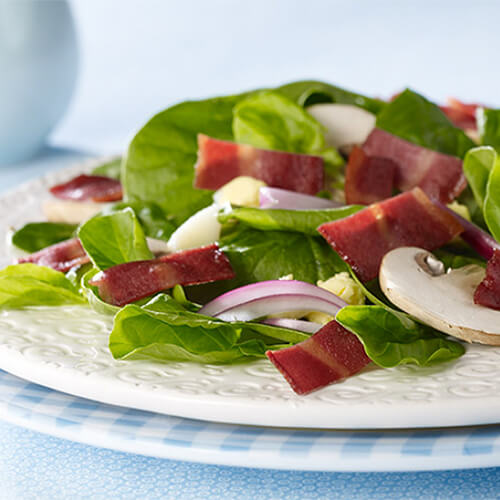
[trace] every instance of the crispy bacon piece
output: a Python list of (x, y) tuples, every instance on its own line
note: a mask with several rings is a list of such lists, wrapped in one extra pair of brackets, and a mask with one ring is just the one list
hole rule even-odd
[(500, 310), (500, 250), (495, 250), (493, 255), (488, 262), (486, 272), (486, 276), (477, 288), (474, 294), (474, 302), (477, 304), (494, 309)]
[(366, 354), (362, 345), (356, 336), (348, 331), (334, 320), (328, 323), (308, 339), (294, 346), (276, 351), (269, 351), (265, 354), (282, 374), (296, 393), (302, 395), (321, 388), (329, 384), (346, 378), (358, 372), (371, 362)]
[(194, 184), (196, 188), (216, 190), (237, 176), (249, 176), (264, 181), (268, 186), (280, 188), (313, 195), (323, 189), (324, 181), (324, 174), (323, 159), (317, 156), (259, 149), (252, 146), (214, 139), (199, 133), (198, 138), (198, 160), (195, 166), (195, 179)]
[(58, 271), (65, 272), (69, 271), (73, 267), (87, 263), (89, 259), (78, 238), (74, 238), (56, 244), (43, 249), (25, 258), (18, 259), (18, 263), (32, 263), (52, 268)]
[(465, 130), (477, 130), (476, 111), (480, 105), (476, 104), (466, 104), (454, 98), (447, 98), (447, 106), (440, 106), (440, 108), (447, 116), (454, 125)]
[(395, 176), (397, 170), (397, 166), (391, 159), (376, 157), (370, 157), (359, 147), (354, 147), (350, 153), (348, 162), (346, 167), (345, 182), (345, 196), (347, 204), (370, 204), (391, 197), (394, 188)]
[(456, 157), (444, 154), (421, 147), (382, 130), (376, 128), (371, 133), (363, 145), (363, 149), (367, 155), (388, 158), (394, 161), (397, 166), (395, 182), (396, 187), (402, 191), (407, 191), (417, 186), (421, 188), (430, 198), (446, 203), (452, 202), (466, 187), (466, 179), (463, 173), (462, 160)]
[(178, 252), (152, 260), (129, 262), (112, 267), (98, 274), (90, 281), (91, 285), (98, 287), (101, 298), (105, 301), (116, 306), (121, 306), (144, 298), (161, 291), (171, 288), (177, 284), (184, 285), (198, 284), (234, 278), (235, 275), (227, 256), (214, 244), (209, 246), (193, 249)]
[(59, 184), (50, 188), (50, 192), (56, 197), (61, 199), (77, 201), (83, 201), (106, 202), (117, 201), (121, 200), (123, 196), (121, 183), (117, 180), (102, 176), (88, 175), (80, 175), (65, 183)]
[(434, 204), (419, 187), (413, 190), (372, 205), (348, 217), (321, 225), (318, 230), (340, 256), (351, 266), (362, 281), (366, 282), (376, 277), (383, 257), (390, 250), (403, 246), (415, 246), (430, 250), (440, 247), (462, 232), (463, 228), (454, 216)]

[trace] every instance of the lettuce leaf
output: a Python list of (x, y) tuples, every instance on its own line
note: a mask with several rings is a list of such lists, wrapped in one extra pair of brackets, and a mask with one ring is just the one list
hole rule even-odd
[(81, 226), (78, 231), (78, 236), (85, 250), (96, 267), (101, 270), (126, 262), (151, 259), (153, 256), (147, 245), (146, 239), (142, 228), (134, 212), (130, 207), (107, 215), (98, 215), (90, 219)]
[(220, 214), (218, 218), (220, 222), (225, 223), (232, 220), (236, 220), (250, 227), (264, 231), (290, 231), (297, 232), (312, 236), (319, 236), (317, 229), (321, 224), (332, 221), (344, 218), (357, 212), (366, 207), (359, 205), (350, 205), (336, 208), (317, 210), (289, 210), (275, 209), (239, 208), (234, 208), (229, 212)]
[(79, 295), (78, 290), (64, 274), (49, 268), (29, 263), (8, 266), (0, 271), (0, 308), (21, 308), (29, 306), (53, 306), (73, 304), (84, 304), (85, 300)]
[(145, 306), (127, 305), (116, 315), (108, 346), (116, 359), (148, 359), (158, 361), (191, 361), (207, 363), (230, 363), (247, 358), (264, 357), (266, 349), (283, 347), (307, 339), (308, 335), (290, 330), (260, 324), (237, 322), (226, 322), (189, 311), (168, 295), (159, 295)]
[(233, 132), (235, 140), (240, 143), (249, 144), (259, 148), (322, 156), (330, 167), (341, 167), (345, 161), (335, 149), (326, 147), (323, 131), (323, 126), (300, 106), (278, 92), (265, 91), (251, 95), (237, 104), (233, 112)]
[(375, 114), (379, 113), (386, 105), (384, 101), (372, 98), (340, 88), (330, 84), (318, 81), (299, 81), (287, 84), (277, 88), (278, 91), (301, 106), (306, 107), (313, 104), (320, 103), (335, 103), (355, 105)]
[(406, 315), (378, 305), (368, 306), (346, 306), (336, 314), (336, 320), (347, 329), (356, 335), (363, 344), (367, 355), (378, 365), (385, 368), (411, 363), (421, 366), (427, 366), (453, 360), (464, 354), (465, 350), (462, 344), (451, 340), (427, 326), (416, 322)]
[(390, 133), (416, 144), (445, 154), (463, 157), (467, 151), (475, 146), (474, 142), (460, 129), (454, 126), (438, 106), (412, 90), (407, 89), (383, 108), (377, 116), (376, 126)]
[(62, 223), (41, 222), (39, 223), (29, 223), (18, 230), (12, 235), (12, 243), (17, 247), (27, 252), (32, 253), (36, 252), (42, 249), (60, 242), (74, 237), (78, 225)]

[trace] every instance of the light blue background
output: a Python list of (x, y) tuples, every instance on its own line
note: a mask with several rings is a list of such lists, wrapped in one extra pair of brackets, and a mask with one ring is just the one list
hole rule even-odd
[[(51, 138), (51, 142), (34, 161), (0, 168), (0, 190), (5, 190), (29, 178), (92, 154), (122, 152), (133, 132), (155, 112), (178, 100), (231, 92), (303, 78), (322, 79), (384, 98), (408, 85), (440, 101), (448, 95), (500, 105), (498, 59), (500, 9), (495, 1), (329, 1), (255, 0), (251, 2), (135, 0), (75, 0), (72, 4), (80, 40), (81, 54), (80, 75), (72, 104)], [(303, 498), (494, 498), (500, 496), (500, 469), (427, 473), (387, 474), (341, 474), (262, 471), (199, 465), (133, 456), (71, 443), (0, 423), (0, 498)]]
[(254, 0), (250, 1), (212, 0), (208, 1), (122, 0), (74, 0), (73, 6), (81, 41), (81, 72), (73, 104), (53, 139), (59, 143), (102, 151), (118, 151), (123, 148), (131, 134), (154, 113), (178, 100), (227, 93), (304, 78), (324, 79), (362, 92), (387, 97), (408, 85), (436, 99), (443, 100), (449, 95), (500, 105), (498, 90), (498, 65), (500, 4), (494, 0), (427, 0), (411, 1), (383, 0)]

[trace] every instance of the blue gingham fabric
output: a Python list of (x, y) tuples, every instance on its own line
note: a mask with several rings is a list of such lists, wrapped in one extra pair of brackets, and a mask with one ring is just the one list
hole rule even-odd
[(181, 418), (103, 404), (69, 395), (34, 384), (0, 371), (0, 415), (6, 420), (35, 430), (76, 441), (106, 448), (158, 457), (237, 466), (298, 470), (362, 471), (420, 470), (488, 467), (500, 465), (500, 426), (440, 430), (400, 431), (318, 431), (314, 430), (269, 428), (220, 424)]

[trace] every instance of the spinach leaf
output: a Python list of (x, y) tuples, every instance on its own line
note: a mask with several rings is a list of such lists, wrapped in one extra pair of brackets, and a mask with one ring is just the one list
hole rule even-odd
[(20, 308), (39, 305), (50, 306), (74, 304), (82, 304), (86, 301), (79, 295), (78, 290), (64, 274), (46, 267), (29, 263), (7, 266), (0, 271), (0, 308)]
[(449, 244), (448, 246), (437, 249), (433, 251), (434, 255), (440, 260), (442, 261), (446, 268), (457, 269), (469, 265), (478, 265), (482, 267), (486, 267), (486, 262), (484, 259), (478, 258), (476, 253), (469, 247), (461, 247), (460, 251)]
[(352, 205), (343, 207), (320, 210), (293, 210), (271, 209), (243, 208), (234, 208), (229, 212), (220, 214), (218, 218), (220, 222), (224, 223), (233, 220), (237, 220), (248, 226), (265, 231), (289, 231), (298, 232), (313, 236), (319, 236), (317, 229), (321, 224), (332, 221), (344, 218), (357, 212), (366, 207), (359, 205)]
[(465, 156), (463, 164), (464, 173), (474, 196), (474, 199), (482, 211), (484, 208), (484, 203), (489, 175), (492, 168), (496, 160), (496, 154), (494, 148), (487, 146), (470, 149)]
[(336, 320), (347, 329), (356, 335), (363, 344), (367, 355), (378, 365), (385, 368), (392, 367), (402, 364), (412, 363), (422, 366), (428, 366), (455, 359), (464, 354), (465, 350), (462, 344), (450, 340), (429, 327), (415, 322), (408, 316), (401, 313), (393, 312), (384, 307), (378, 306), (361, 306), (346, 306), (336, 314)]
[(130, 207), (134, 212), (142, 227), (146, 236), (152, 238), (167, 241), (176, 228), (176, 226), (171, 220), (167, 218), (160, 206), (153, 202), (139, 201), (133, 202), (119, 202), (113, 205), (109, 208), (104, 209), (100, 214), (107, 215)]
[(92, 170), (92, 175), (96, 175), (101, 176), (112, 178), (120, 181), (122, 158), (118, 157), (109, 161), (107, 161), (99, 165)]
[(223, 227), (223, 235), (219, 243), (221, 248), (229, 259), (237, 277), (229, 282), (231, 288), (260, 281), (277, 279), (293, 273), (293, 278), (315, 284), (319, 280), (326, 280), (336, 273), (346, 270), (346, 264), (332, 249), (325, 240), (319, 237), (288, 231), (262, 231), (241, 225), (230, 228)]
[(211, 191), (193, 189), (194, 170), (197, 154), (197, 134), (202, 133), (222, 140), (233, 140), (232, 128), (233, 108), (244, 95), (183, 102), (157, 114), (140, 130), (130, 143), (124, 163), (122, 181), (124, 186), (126, 201), (151, 201), (157, 203), (174, 222), (178, 225), (190, 216), (211, 202)]
[(378, 277), (370, 281), (365, 283), (361, 282), (354, 271), (351, 266), (345, 263), (349, 273), (354, 281), (361, 289), (366, 298), (373, 304), (392, 310), (392, 305), (383, 292), (380, 287)]
[(338, 152), (332, 148), (326, 148), (323, 132), (323, 126), (300, 106), (278, 92), (265, 91), (251, 95), (236, 105), (233, 112), (233, 133), (236, 141), (254, 146), (259, 148), (322, 156), (334, 166), (340, 166), (345, 162)]
[(98, 215), (90, 219), (81, 226), (78, 231), (78, 236), (85, 250), (96, 267), (101, 270), (126, 262), (151, 259), (153, 256), (149, 249), (142, 229), (134, 212), (131, 208), (126, 208), (108, 215)]
[(474, 198), (481, 211), (487, 226), (493, 237), (500, 242), (500, 159), (493, 148), (488, 146), (473, 148), (467, 154), (464, 161), (464, 171), (474, 196)]
[(301, 106), (307, 107), (307, 106), (318, 103), (330, 102), (344, 104), (350, 104), (355, 105), (376, 114), (382, 110), (386, 104), (383, 100), (370, 98), (360, 94), (352, 92), (330, 84), (318, 81), (298, 81), (278, 87), (277, 90)]
[(267, 349), (280, 347), (305, 340), (308, 336), (299, 332), (259, 324), (236, 322), (230, 323), (188, 311), (168, 295), (160, 295), (141, 308), (135, 305), (128, 305), (119, 312), (115, 318), (114, 327), (110, 335), (109, 346), (114, 357), (122, 359), (152, 359), (158, 361), (191, 361), (209, 363), (228, 363), (246, 358), (263, 357)]
[(17, 247), (27, 252), (32, 253), (36, 252), (42, 249), (60, 242), (74, 237), (77, 227), (77, 225), (63, 223), (42, 222), (38, 223), (29, 223), (24, 226), (13, 234), (12, 239), (12, 243)]
[(201, 307), (201, 305), (195, 303), (189, 300), (186, 296), (186, 294), (183, 286), (176, 284), (173, 288), (171, 292), (173, 299), (181, 305), (185, 309), (192, 312), (197, 312)]
[(484, 218), (482, 206), (478, 204), (469, 183), (457, 199), (459, 203), (466, 206), (469, 212), (472, 223), (473, 222), (481, 228), (486, 229), (486, 224)]
[(390, 133), (416, 144), (445, 154), (463, 157), (468, 150), (475, 146), (474, 142), (460, 129), (453, 125), (439, 107), (419, 94), (407, 89), (386, 106), (377, 116), (376, 126)]
[(500, 151), (500, 110), (496, 109), (485, 109), (481, 108), (478, 114), (478, 127), (481, 139), (481, 144), (486, 145), (493, 146), (495, 150)]
[(494, 161), (489, 174), (483, 208), (484, 216), (486, 223), (493, 237), (500, 243), (500, 160), (495, 153)]

